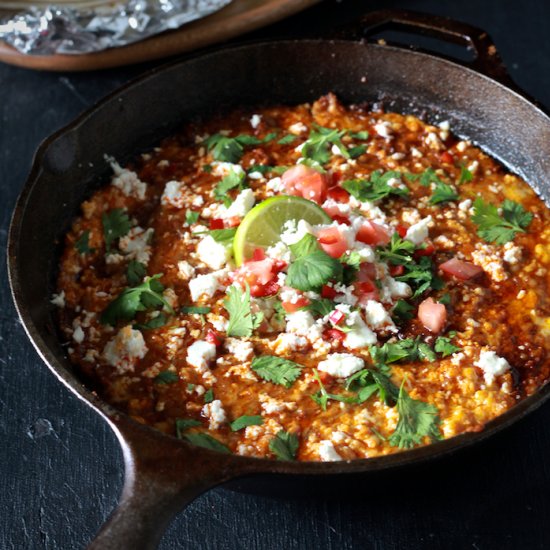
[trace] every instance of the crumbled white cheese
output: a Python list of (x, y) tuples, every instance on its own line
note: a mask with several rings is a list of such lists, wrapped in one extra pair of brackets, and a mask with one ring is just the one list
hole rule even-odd
[(188, 364), (198, 369), (199, 372), (205, 372), (208, 367), (209, 362), (215, 359), (216, 355), (216, 346), (208, 341), (198, 340), (188, 347), (186, 360)]
[(227, 419), (226, 414), (221, 401), (219, 399), (211, 401), (213, 402), (204, 405), (201, 411), (202, 415), (209, 419), (209, 429), (214, 430), (218, 429)]
[(386, 310), (381, 303), (373, 300), (368, 300), (364, 306), (365, 313), (366, 319), (367, 324), (372, 328), (380, 328), (388, 325), (392, 327), (395, 326), (389, 314)]
[(66, 292), (62, 291), (61, 292), (57, 294), (53, 294), (52, 299), (51, 297), (50, 303), (51, 303), (56, 306), (62, 308), (64, 308), (66, 304), (65, 301), (65, 293)]
[(176, 208), (183, 208), (185, 205), (185, 199), (183, 193), (182, 193), (185, 188), (183, 182), (173, 180), (166, 183), (161, 199), (161, 204), (172, 206)]
[(184, 280), (188, 280), (193, 277), (195, 273), (195, 269), (188, 261), (182, 260), (177, 263), (178, 271), (178, 277)]
[(218, 211), (218, 216), (224, 219), (235, 217), (243, 218), (252, 208), (255, 202), (255, 198), (253, 190), (249, 188), (242, 190), (229, 207), (222, 206)]
[(250, 120), (250, 124), (252, 128), (256, 129), (259, 125), (261, 122), (262, 116), (257, 114), (253, 114)]
[(350, 306), (354, 306), (357, 302), (358, 298), (353, 294), (354, 290), (354, 285), (346, 286), (337, 282), (334, 286), (334, 290), (339, 294), (333, 299), (337, 303), (346, 304)]
[(377, 343), (377, 336), (364, 322), (358, 311), (353, 311), (348, 316), (346, 320), (346, 324), (349, 329), (346, 333), (346, 337), (344, 341), (344, 346), (349, 349), (359, 349)]
[(241, 175), (245, 173), (241, 165), (226, 162), (215, 161), (211, 163), (212, 169), (212, 174), (220, 177), (224, 177), (233, 172), (239, 175)]
[(239, 361), (247, 361), (252, 356), (254, 351), (253, 346), (251, 342), (235, 338), (227, 337), (224, 343), (227, 350), (233, 357)]
[(130, 324), (119, 330), (115, 337), (107, 343), (103, 351), (103, 356), (107, 363), (116, 368), (118, 373), (122, 374), (133, 369), (137, 360), (143, 358), (148, 351), (142, 333), (138, 330), (134, 330)]
[(266, 189), (272, 191), (275, 193), (281, 192), (282, 188), (282, 180), (280, 177), (276, 177), (271, 179), (266, 183)]
[(79, 343), (79, 344), (83, 342), (85, 335), (83, 330), (81, 326), (77, 326), (73, 332), (72, 336), (75, 342)]
[(318, 364), (318, 370), (325, 372), (332, 376), (339, 378), (346, 378), (362, 369), (364, 366), (364, 360), (349, 353), (334, 353), (329, 355), (328, 355), (326, 360), (322, 361)]
[(308, 233), (312, 233), (312, 227), (309, 223), (304, 220), (297, 221), (293, 219), (285, 222), (283, 226), (282, 231), (280, 238), (283, 243), (289, 246), (298, 242)]
[(521, 259), (522, 255), (522, 249), (518, 246), (511, 242), (507, 242), (509, 243), (505, 243), (504, 248), (503, 260), (508, 263), (513, 265), (518, 263)]
[(301, 122), (297, 122), (288, 127), (288, 131), (293, 134), (295, 135), (299, 135), (308, 131), (308, 128)]
[(390, 122), (386, 121), (381, 121), (374, 125), (374, 130), (379, 136), (389, 140), (393, 138), (393, 128)]
[(293, 333), (289, 333), (283, 332), (278, 335), (277, 339), (270, 344), (270, 346), (275, 353), (287, 353), (301, 349), (308, 345), (308, 340), (304, 337)]
[(309, 331), (313, 326), (315, 322), (312, 314), (308, 311), (300, 310), (286, 315), (286, 332), (290, 332), (302, 336), (307, 336)]
[(481, 351), (479, 358), (475, 365), (482, 369), (484, 373), (485, 382), (489, 385), (493, 382), (495, 377), (503, 374), (510, 369), (510, 365), (506, 359), (499, 356), (493, 351)]
[(385, 303), (393, 302), (397, 299), (410, 297), (413, 293), (411, 287), (407, 283), (396, 280), (390, 276), (385, 276), (380, 282), (380, 300)]
[(432, 221), (432, 216), (428, 216), (415, 224), (409, 227), (405, 236), (405, 239), (411, 242), (416, 245), (420, 245), (428, 236), (428, 228)]
[(213, 269), (220, 269), (229, 261), (231, 254), (229, 248), (218, 242), (210, 235), (208, 235), (201, 240), (197, 246), (197, 254), (199, 259), (209, 267)]
[(279, 240), (277, 243), (267, 248), (265, 251), (266, 256), (273, 259), (280, 260), (290, 263), (291, 259), (291, 253), (289, 249), (286, 244)]
[(119, 239), (119, 249), (126, 254), (126, 256), (136, 260), (141, 263), (147, 265), (151, 256), (151, 248), (150, 243), (154, 232), (153, 228), (144, 229), (138, 226), (136, 226), (129, 231), (128, 234)]
[(428, 147), (433, 150), (439, 150), (443, 148), (443, 145), (437, 134), (434, 132), (429, 132), (425, 138), (425, 142)]
[(319, 447), (318, 451), (320, 459), (324, 462), (337, 461), (341, 461), (342, 457), (338, 454), (333, 444), (330, 440), (323, 440), (319, 443)]
[(111, 265), (115, 265), (120, 263), (124, 260), (124, 256), (120, 254), (114, 253), (110, 253), (105, 256), (105, 258), (106, 264)]
[(144, 200), (147, 188), (147, 184), (140, 180), (136, 173), (123, 168), (111, 157), (105, 156), (106, 160), (109, 162), (114, 173), (114, 177), (112, 179), (111, 184), (119, 189), (127, 196), (132, 196), (138, 199)]
[(219, 290), (223, 288), (220, 284), (217, 276), (213, 273), (208, 273), (210, 274), (199, 275), (189, 281), (189, 289), (192, 301), (196, 302), (201, 298), (210, 298)]

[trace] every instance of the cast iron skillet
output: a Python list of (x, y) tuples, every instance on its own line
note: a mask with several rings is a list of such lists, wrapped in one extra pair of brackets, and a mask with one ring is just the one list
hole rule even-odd
[[(346, 463), (293, 463), (220, 454), (197, 447), (138, 424), (99, 399), (79, 379), (67, 359), (55, 329), (54, 308), (50, 304), (62, 237), (81, 204), (109, 173), (103, 157), (106, 152), (124, 162), (178, 128), (184, 121), (234, 106), (279, 103), (292, 104), (312, 100), (331, 90), (346, 102), (383, 102), (387, 109), (419, 114), (430, 120), (450, 120), (454, 131), (476, 142), (533, 185), (544, 199), (550, 199), (550, 117), (513, 86), (488, 35), (478, 29), (439, 17), (402, 12), (378, 12), (364, 17), (345, 37), (333, 40), (319, 39), (286, 40), (239, 45), (190, 57), (152, 72), (111, 95), (41, 144), (13, 215), (8, 244), (9, 278), (16, 306), (28, 336), (49, 368), (69, 389), (105, 419), (117, 435), (123, 450), (126, 470), (125, 483), (119, 505), (90, 548), (121, 549), (154, 549), (172, 517), (202, 492), (230, 480), (259, 476), (281, 489), (335, 478), (340, 484), (416, 466), (481, 441), (526, 415), (546, 400), (550, 393), (550, 384), (486, 426), (483, 432), (465, 435), (400, 454)], [(475, 61), (464, 64), (409, 49), (366, 43), (365, 36), (385, 26), (425, 34), (474, 49)]]

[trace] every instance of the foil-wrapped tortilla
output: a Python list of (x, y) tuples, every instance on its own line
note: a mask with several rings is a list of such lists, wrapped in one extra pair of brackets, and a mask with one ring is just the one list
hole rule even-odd
[[(31, 5), (23, 11), (6, 15), (0, 19), (0, 39), (14, 47), (20, 52), (31, 55), (74, 54), (84, 54), (133, 43), (164, 31), (178, 28), (185, 23), (207, 16), (229, 4), (232, 0), (131, 0), (124, 2), (107, 2), (103, 0), (85, 0), (79, 5), (79, 1), (68, 3), (62, 1), (55, 5), (51, 5), (39, 0), (39, 3)], [(14, 7), (18, 3), (13, 1), (5, 2), (0, 1), (0, 8)]]

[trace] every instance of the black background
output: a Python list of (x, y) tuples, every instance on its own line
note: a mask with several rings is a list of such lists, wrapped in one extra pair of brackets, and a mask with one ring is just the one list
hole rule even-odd
[[(37, 73), (0, 64), (0, 277), (0, 549), (83, 548), (116, 504), (123, 477), (121, 453), (114, 437), (105, 424), (58, 383), (34, 352), (18, 320), (10, 298), (4, 259), (8, 225), (13, 205), (28, 173), (32, 156), (40, 141), (109, 92), (155, 64), (81, 74)], [(238, 494), (217, 488), (198, 499), (172, 523), (163, 540), (160, 548), (251, 549), (340, 549), (363, 548), (384, 549), (447, 548), (550, 548), (550, 405), (546, 405), (499, 437), (471, 452), (421, 471), (371, 490), (368, 485), (330, 499), (281, 500)], [(257, 37), (328, 31), (368, 10), (384, 7), (399, 7), (451, 16), (487, 30), (493, 37), (515, 81), (545, 106), (550, 106), (550, 3), (546, 0), (378, 1), (329, 0), (288, 20), (252, 34)]]

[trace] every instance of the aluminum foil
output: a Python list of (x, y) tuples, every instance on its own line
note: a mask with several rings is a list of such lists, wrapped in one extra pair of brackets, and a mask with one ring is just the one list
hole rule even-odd
[(26, 10), (0, 19), (0, 39), (14, 47), (21, 52), (29, 55), (84, 54), (133, 43), (164, 31), (178, 28), (185, 23), (204, 17), (220, 9), (231, 2), (231, 0), (129, 0), (129, 1), (97, 6), (92, 9), (80, 9), (58, 5), (33, 6)]

